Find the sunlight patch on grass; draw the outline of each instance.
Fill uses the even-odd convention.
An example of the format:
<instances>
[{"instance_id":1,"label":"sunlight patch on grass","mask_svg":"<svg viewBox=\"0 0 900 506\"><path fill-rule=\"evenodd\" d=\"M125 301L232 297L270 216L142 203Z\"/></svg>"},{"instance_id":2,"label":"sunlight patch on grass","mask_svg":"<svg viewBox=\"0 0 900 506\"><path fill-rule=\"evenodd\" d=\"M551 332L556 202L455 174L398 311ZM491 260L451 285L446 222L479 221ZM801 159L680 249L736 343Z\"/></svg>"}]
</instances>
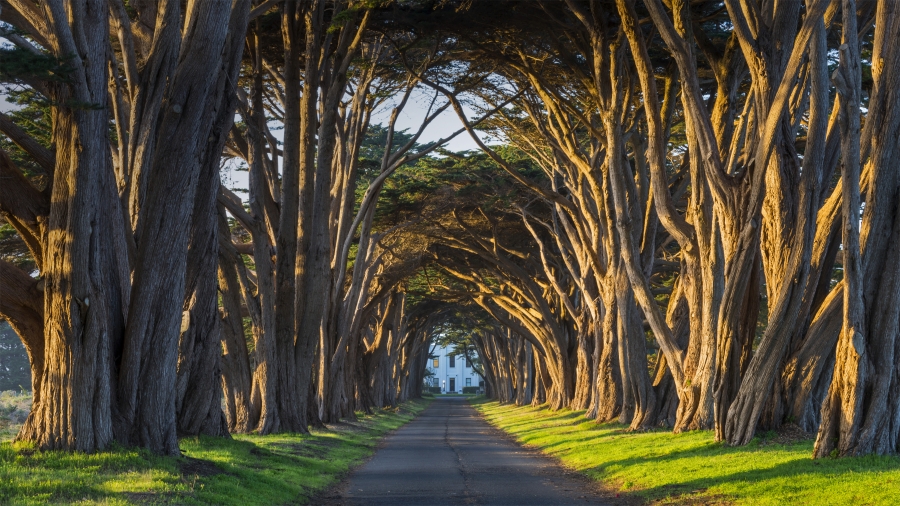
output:
<instances>
[{"instance_id":1,"label":"sunlight patch on grass","mask_svg":"<svg viewBox=\"0 0 900 506\"><path fill-rule=\"evenodd\" d=\"M812 440L783 445L758 437L746 447L736 448L716 443L712 431L699 431L677 434L661 430L642 433L628 432L626 426L618 424L599 424L584 418L584 412L565 410L552 412L545 408L519 407L474 399L472 403L490 423L516 437L520 442L536 447L567 465L618 490L632 492L650 501L666 504L678 504L688 502L766 505L801 504L867 505L892 505L900 503L900 458L871 456L856 458L812 460Z\"/></svg>"},{"instance_id":2,"label":"sunlight patch on grass","mask_svg":"<svg viewBox=\"0 0 900 506\"><path fill-rule=\"evenodd\" d=\"M115 505L169 503L188 505L237 505L302 504L315 494L331 485L356 464L372 453L381 436L409 421L428 405L427 399L407 402L399 408L383 410L354 422L336 424L327 429L313 430L310 434L236 435L231 439L205 437L181 439L180 444L183 454L181 458L160 457L141 450L119 449L91 454L35 451L31 445L22 443L0 443L0 504L22 505L67 504Z\"/></svg>"}]
</instances>

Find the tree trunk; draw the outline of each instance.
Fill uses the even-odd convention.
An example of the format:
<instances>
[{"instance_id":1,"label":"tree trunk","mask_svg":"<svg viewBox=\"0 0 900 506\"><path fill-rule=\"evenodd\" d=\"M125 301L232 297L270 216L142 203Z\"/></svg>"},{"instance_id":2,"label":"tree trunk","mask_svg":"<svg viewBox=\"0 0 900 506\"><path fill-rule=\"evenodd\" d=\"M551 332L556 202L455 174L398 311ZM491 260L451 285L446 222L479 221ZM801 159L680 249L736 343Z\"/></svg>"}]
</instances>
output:
<instances>
[{"instance_id":1,"label":"tree trunk","mask_svg":"<svg viewBox=\"0 0 900 506\"><path fill-rule=\"evenodd\" d=\"M70 83L54 85L52 100L57 104L95 104L99 107L58 106L54 108L52 139L56 148L55 170L46 241L43 249L44 307L44 368L36 401L18 439L34 441L39 448L92 452L107 448L113 440L113 385L110 376L124 321L124 309L127 305L127 265L122 265L116 237L122 237L124 226L115 217L121 217L107 141L108 111L100 106L107 104L107 68L108 28L107 1L89 0L78 5L81 9L70 17L60 3L44 4L44 13L48 21L53 53L67 57L72 72Z\"/></svg>"},{"instance_id":2,"label":"tree trunk","mask_svg":"<svg viewBox=\"0 0 900 506\"><path fill-rule=\"evenodd\" d=\"M900 350L900 164L900 101L896 95L900 83L900 49L895 41L900 37L900 10L893 3L880 3L877 8L873 54L873 77L874 83L864 133L859 135L860 70L855 1L845 0L843 4L843 43L840 49L840 65L833 78L841 96L841 127L844 186L843 261L845 272L843 327L837 345L833 382L822 406L822 418L814 453L818 458L836 452L840 455L889 454L900 451L900 435L896 415L900 410L900 368L895 357ZM872 176L860 231L858 226L860 162L865 163Z\"/></svg>"},{"instance_id":3,"label":"tree trunk","mask_svg":"<svg viewBox=\"0 0 900 506\"><path fill-rule=\"evenodd\" d=\"M223 208L218 211L219 240L220 242L218 279L222 302L221 313L224 354L222 358L223 371L222 384L224 394L226 419L231 433L246 433L255 428L251 399L252 383L252 376L241 312L241 290L236 271L236 263L240 258L231 246L230 234ZM257 412L255 418L260 417Z\"/></svg>"},{"instance_id":4,"label":"tree trunk","mask_svg":"<svg viewBox=\"0 0 900 506\"><path fill-rule=\"evenodd\" d=\"M177 428L179 436L195 436L201 434L216 436L228 436L228 427L221 407L222 395L221 379L222 367L221 361L222 339L220 318L218 313L216 276L218 253L218 214L216 210L216 197L218 193L218 163L208 163L203 172L212 172L214 184L207 183L206 188L201 188L195 202L194 217L188 257L187 280L187 296L185 300L178 350L176 393Z\"/></svg>"},{"instance_id":5,"label":"tree trunk","mask_svg":"<svg viewBox=\"0 0 900 506\"><path fill-rule=\"evenodd\" d=\"M623 395L623 408L619 418L621 423L629 424L631 430L646 430L655 425L657 413L656 397L649 378L645 338L638 309L632 297L628 296L617 300L618 316L618 355L621 371ZM618 284L619 294L630 294L630 285L625 273L621 271Z\"/></svg>"},{"instance_id":6,"label":"tree trunk","mask_svg":"<svg viewBox=\"0 0 900 506\"><path fill-rule=\"evenodd\" d=\"M194 436L200 434L228 437L228 427L221 405L222 397L221 378L222 366L220 357L222 337L218 311L216 278L219 240L217 197L219 193L219 166L222 151L232 125L237 104L236 86L250 7L245 3L237 3L231 13L221 64L214 87L210 92L203 123L210 124L208 140L203 144L199 162L200 170L193 206L186 272L186 296L183 309L176 384L176 405L178 432L180 436Z\"/></svg>"},{"instance_id":7,"label":"tree trunk","mask_svg":"<svg viewBox=\"0 0 900 506\"><path fill-rule=\"evenodd\" d=\"M311 126L315 119L314 107L318 85L318 66L315 62L319 56L318 35L311 25L321 14L318 1L302 7L296 0L288 0L282 8L282 35L284 43L284 148L278 234L276 244L277 255L274 266L273 307L273 332L271 361L267 366L267 387L276 390L268 395L267 415L261 422L258 430L262 434L277 432L307 432L306 407L300 400L306 395L307 383L302 380L304 371L297 370L294 359L297 330L297 290L303 286L303 278L297 276L298 249L302 249L298 242L298 227L301 222L301 190L309 183L301 174L309 171ZM301 59L304 55L306 71L302 96L299 88ZM301 45L302 23L307 27L305 46ZM265 110L255 110L258 122L264 122ZM261 82L256 99L262 106Z\"/></svg>"}]
</instances>

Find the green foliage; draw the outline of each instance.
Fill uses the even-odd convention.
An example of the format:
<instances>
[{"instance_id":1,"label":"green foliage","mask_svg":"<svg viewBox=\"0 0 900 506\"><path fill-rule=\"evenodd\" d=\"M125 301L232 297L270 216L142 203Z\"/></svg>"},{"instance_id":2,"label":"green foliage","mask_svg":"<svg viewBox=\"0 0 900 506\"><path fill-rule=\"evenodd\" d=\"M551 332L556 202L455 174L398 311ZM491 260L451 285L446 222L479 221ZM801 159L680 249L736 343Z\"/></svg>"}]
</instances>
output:
<instances>
[{"instance_id":1,"label":"green foliage","mask_svg":"<svg viewBox=\"0 0 900 506\"><path fill-rule=\"evenodd\" d=\"M420 400L406 403L398 409L383 410L332 430L313 430L310 435L286 434L268 436L236 435L231 439L205 437L184 439L179 442L184 455L180 458L160 457L141 450L119 449L91 454L52 451L41 452L19 443L0 443L0 504L135 504L158 503L186 505L239 505L304 504L373 452L381 436L414 418L429 402Z\"/></svg>"},{"instance_id":2,"label":"green foliage","mask_svg":"<svg viewBox=\"0 0 900 506\"><path fill-rule=\"evenodd\" d=\"M252 325L252 320L249 316L242 318L242 325L243 333L247 347L248 353L252 354L255 350L255 339L253 338Z\"/></svg>"},{"instance_id":3,"label":"green foliage","mask_svg":"<svg viewBox=\"0 0 900 506\"><path fill-rule=\"evenodd\" d=\"M32 89L17 90L8 89L4 91L6 100L16 108L4 113L18 126L44 147L51 148L51 115L49 102ZM13 228L0 217L0 258L29 273L36 273L36 265L29 249ZM37 189L44 190L50 181L44 170L30 156L4 135L0 135L0 149L6 151L13 162ZM0 55L1 63L5 55Z\"/></svg>"},{"instance_id":4,"label":"green foliage","mask_svg":"<svg viewBox=\"0 0 900 506\"><path fill-rule=\"evenodd\" d=\"M33 80L47 82L67 82L71 69L64 62L48 54L37 54L17 46L0 47L0 82L21 84Z\"/></svg>"},{"instance_id":5,"label":"green foliage","mask_svg":"<svg viewBox=\"0 0 900 506\"><path fill-rule=\"evenodd\" d=\"M478 390L478 387L472 386L465 386L467 387L463 387L462 392L464 394L476 394Z\"/></svg>"},{"instance_id":6,"label":"green foliage","mask_svg":"<svg viewBox=\"0 0 900 506\"><path fill-rule=\"evenodd\" d=\"M711 431L696 431L674 434L666 430L631 432L622 424L599 424L585 418L583 411L564 410L552 412L545 408L519 407L476 399L471 402L489 422L514 436L521 442L538 448L573 468L617 490L626 490L653 504L736 504L761 505L806 504L895 505L900 489L900 457L873 456L836 459L811 459L813 440L803 440L782 444L763 438L754 439L747 447L729 447L715 442Z\"/></svg>"},{"instance_id":7,"label":"green foliage","mask_svg":"<svg viewBox=\"0 0 900 506\"><path fill-rule=\"evenodd\" d=\"M385 7L391 3L390 0L358 0L346 9L333 16L330 24L327 30L328 33L335 33L341 30L343 24L352 21L365 10Z\"/></svg>"},{"instance_id":8,"label":"green foliage","mask_svg":"<svg viewBox=\"0 0 900 506\"><path fill-rule=\"evenodd\" d=\"M6 321L0 321L0 391L10 391L31 390L31 372L27 353L19 337Z\"/></svg>"},{"instance_id":9,"label":"green foliage","mask_svg":"<svg viewBox=\"0 0 900 506\"><path fill-rule=\"evenodd\" d=\"M415 163L402 166L386 180L377 204L376 219L376 230L388 228L412 217L418 216L430 206L479 206L486 210L506 208L517 199L528 193L482 152L453 153L448 151L440 151L438 156L425 156ZM380 125L371 125L360 149L356 202L357 210L369 184L379 174L388 130ZM522 153L512 148L501 146L494 148L526 178L539 180L544 177L542 172ZM393 143L394 149L407 143L413 137L408 132L395 132ZM411 151L416 152L421 146L415 146Z\"/></svg>"},{"instance_id":10,"label":"green foliage","mask_svg":"<svg viewBox=\"0 0 900 506\"><path fill-rule=\"evenodd\" d=\"M0 221L0 259L4 260L29 273L36 273L36 264L27 246L13 227L6 222Z\"/></svg>"},{"instance_id":11,"label":"green foliage","mask_svg":"<svg viewBox=\"0 0 900 506\"><path fill-rule=\"evenodd\" d=\"M49 149L51 148L51 123L52 119L50 102L41 95L32 89L15 90L10 88L4 92L6 101L12 105L13 109L3 113L8 116L10 120L40 144ZM0 148L7 152L14 163L38 189L42 189L50 182L43 170L31 157L5 136L0 136Z\"/></svg>"}]
</instances>

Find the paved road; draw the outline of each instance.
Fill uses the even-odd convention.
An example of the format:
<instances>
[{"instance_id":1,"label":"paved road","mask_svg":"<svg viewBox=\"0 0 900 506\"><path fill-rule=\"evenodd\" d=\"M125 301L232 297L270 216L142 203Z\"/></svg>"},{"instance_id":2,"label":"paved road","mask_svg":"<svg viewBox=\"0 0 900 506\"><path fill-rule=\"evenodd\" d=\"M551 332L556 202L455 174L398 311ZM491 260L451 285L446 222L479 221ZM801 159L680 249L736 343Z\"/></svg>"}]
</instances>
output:
<instances>
[{"instance_id":1,"label":"paved road","mask_svg":"<svg viewBox=\"0 0 900 506\"><path fill-rule=\"evenodd\" d=\"M583 478L568 473L550 459L516 444L485 422L463 398L438 398L415 419L387 438L371 460L351 474L341 488L338 503L348 505L498 505L521 506L531 505L608 504L599 491Z\"/></svg>"}]
</instances>

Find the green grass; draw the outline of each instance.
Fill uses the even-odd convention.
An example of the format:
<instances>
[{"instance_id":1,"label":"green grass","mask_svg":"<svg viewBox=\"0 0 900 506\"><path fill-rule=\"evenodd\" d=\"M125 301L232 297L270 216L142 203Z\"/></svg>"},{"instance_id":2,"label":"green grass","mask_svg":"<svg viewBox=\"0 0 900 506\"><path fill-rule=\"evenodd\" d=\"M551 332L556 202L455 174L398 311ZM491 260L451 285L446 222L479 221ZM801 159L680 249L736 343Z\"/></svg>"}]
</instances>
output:
<instances>
[{"instance_id":1,"label":"green grass","mask_svg":"<svg viewBox=\"0 0 900 506\"><path fill-rule=\"evenodd\" d=\"M310 435L288 434L267 436L236 435L231 439L205 437L182 439L180 444L184 457L160 457L141 450L121 449L91 454L50 451L41 453L22 443L0 443L0 504L109 504L260 505L305 503L318 492L333 484L354 465L372 453L381 436L412 419L428 405L427 399L407 402L398 409L383 410L352 423L340 423L326 430L313 430Z\"/></svg>"},{"instance_id":2,"label":"green grass","mask_svg":"<svg viewBox=\"0 0 900 506\"><path fill-rule=\"evenodd\" d=\"M900 457L870 457L812 460L812 440L804 440L782 445L771 441L773 434L758 438L745 447L729 447L715 442L711 431L700 431L678 434L660 430L642 433L626 432L626 426L618 424L598 424L584 417L584 412L567 410L552 412L545 408L519 407L499 404L479 398L470 401L490 423L512 435L521 442L536 448L615 490L639 496L646 501L664 503L774 505L795 504L900 505Z\"/></svg>"}]
</instances>

